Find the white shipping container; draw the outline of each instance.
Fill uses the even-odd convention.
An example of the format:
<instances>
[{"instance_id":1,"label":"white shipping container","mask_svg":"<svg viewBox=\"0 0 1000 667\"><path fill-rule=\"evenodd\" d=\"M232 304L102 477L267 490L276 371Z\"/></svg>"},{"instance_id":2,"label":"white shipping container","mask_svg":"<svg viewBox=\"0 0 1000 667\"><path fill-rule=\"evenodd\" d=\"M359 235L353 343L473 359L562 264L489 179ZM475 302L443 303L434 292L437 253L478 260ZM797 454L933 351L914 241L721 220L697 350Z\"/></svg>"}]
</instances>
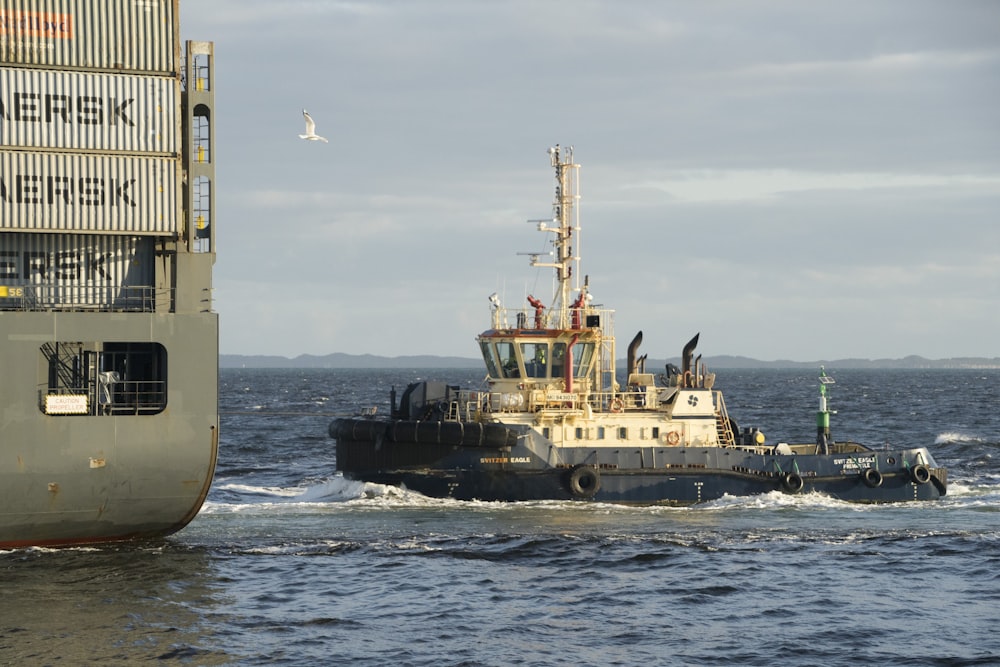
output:
<instances>
[{"instance_id":1,"label":"white shipping container","mask_svg":"<svg viewBox=\"0 0 1000 667\"><path fill-rule=\"evenodd\" d=\"M0 232L0 309L71 308L90 308L136 310L151 310L153 306L154 262L155 239L151 237L127 236Z\"/></svg>"},{"instance_id":2,"label":"white shipping container","mask_svg":"<svg viewBox=\"0 0 1000 667\"><path fill-rule=\"evenodd\" d=\"M179 158L141 157L0 150L0 230L74 231L100 233L125 233L171 235L179 231L181 223L178 204Z\"/></svg>"},{"instance_id":3,"label":"white shipping container","mask_svg":"<svg viewBox=\"0 0 1000 667\"><path fill-rule=\"evenodd\" d=\"M27 66L72 67L119 71L173 73L179 72L178 0L0 0L0 62Z\"/></svg>"},{"instance_id":4,"label":"white shipping container","mask_svg":"<svg viewBox=\"0 0 1000 667\"><path fill-rule=\"evenodd\" d=\"M30 148L165 153L175 155L180 153L178 124L181 116L177 79L164 77L7 68L0 68L0 146Z\"/></svg>"}]
</instances>

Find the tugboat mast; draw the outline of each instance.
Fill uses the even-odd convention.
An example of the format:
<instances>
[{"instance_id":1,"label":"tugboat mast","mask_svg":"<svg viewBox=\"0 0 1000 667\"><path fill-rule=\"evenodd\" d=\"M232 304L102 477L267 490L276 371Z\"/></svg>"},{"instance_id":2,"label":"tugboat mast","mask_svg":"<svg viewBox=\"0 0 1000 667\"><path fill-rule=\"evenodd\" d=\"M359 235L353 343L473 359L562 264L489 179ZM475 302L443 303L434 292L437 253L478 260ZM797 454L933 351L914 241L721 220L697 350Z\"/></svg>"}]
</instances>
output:
<instances>
[{"instance_id":1,"label":"tugboat mast","mask_svg":"<svg viewBox=\"0 0 1000 667\"><path fill-rule=\"evenodd\" d=\"M561 148L558 144L548 150L552 165L556 171L557 188L553 208L553 222L557 223L558 227L550 227L546 221L539 222L537 230L555 233L554 243L556 262L539 262L537 255L531 257L531 266L556 268L557 290L551 312L557 316L558 320L555 324L557 328L566 329L570 327L571 293L580 290L578 271L580 259L579 253L574 254L574 233L580 230L576 203L579 198L579 171L580 165L573 162L573 147ZM576 309L584 304L576 304Z\"/></svg>"}]
</instances>

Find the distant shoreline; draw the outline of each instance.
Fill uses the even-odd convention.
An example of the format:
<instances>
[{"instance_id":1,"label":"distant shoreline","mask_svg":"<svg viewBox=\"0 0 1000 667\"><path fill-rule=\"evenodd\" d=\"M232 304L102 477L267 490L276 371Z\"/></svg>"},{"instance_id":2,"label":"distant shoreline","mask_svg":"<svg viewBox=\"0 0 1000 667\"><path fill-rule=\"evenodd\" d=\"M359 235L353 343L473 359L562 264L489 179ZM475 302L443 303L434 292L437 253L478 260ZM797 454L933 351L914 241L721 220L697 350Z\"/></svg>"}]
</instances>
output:
<instances>
[{"instance_id":1,"label":"distant shoreline","mask_svg":"<svg viewBox=\"0 0 1000 667\"><path fill-rule=\"evenodd\" d=\"M389 357L366 354L360 355L335 353L324 356L302 355L292 358L273 355L242 355L220 354L219 368L305 368L358 369L429 368L478 369L483 367L483 361L477 358L449 357L426 355ZM964 369L974 370L1000 369L1000 358L956 358L932 360L913 355L898 359L847 359L801 362L786 360L764 361L738 356L705 357L701 361L711 369L787 369L828 367L832 369ZM651 372L661 372L667 362L680 365L679 357L659 360L647 359L644 367ZM619 360L619 368L624 368L624 360Z\"/></svg>"}]
</instances>

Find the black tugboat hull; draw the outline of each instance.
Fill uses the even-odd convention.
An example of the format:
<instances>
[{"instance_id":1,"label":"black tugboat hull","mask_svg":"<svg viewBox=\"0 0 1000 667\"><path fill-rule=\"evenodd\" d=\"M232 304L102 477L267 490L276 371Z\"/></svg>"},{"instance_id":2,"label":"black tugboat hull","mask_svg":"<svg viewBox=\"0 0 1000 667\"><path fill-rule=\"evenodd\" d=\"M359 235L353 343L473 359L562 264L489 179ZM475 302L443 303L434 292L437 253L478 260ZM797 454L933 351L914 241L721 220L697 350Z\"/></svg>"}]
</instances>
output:
<instances>
[{"instance_id":1,"label":"black tugboat hull","mask_svg":"<svg viewBox=\"0 0 1000 667\"><path fill-rule=\"evenodd\" d=\"M874 504L938 499L943 495L936 484L917 484L902 476L885 479L881 489L873 491L854 479L808 480L798 492L790 490L780 483L735 478L723 472L706 472L687 474L620 470L600 473L598 490L592 494L582 491L574 492L568 480L571 470L525 471L465 471L427 470L417 471L376 472L363 481L398 485L430 497L469 500L508 502L539 500L590 500L598 502L687 506L720 499L726 496L745 497L779 491L786 493L816 493L843 501ZM354 479L354 474L344 473Z\"/></svg>"},{"instance_id":2,"label":"black tugboat hull","mask_svg":"<svg viewBox=\"0 0 1000 667\"><path fill-rule=\"evenodd\" d=\"M537 436L500 425L490 425L489 437L476 437L476 444L469 444L468 427L441 429L446 423L426 423L421 427L371 420L339 419L331 425L331 435L337 439L337 467L348 479L403 487L431 497L489 501L580 500L620 503L691 505L731 496L751 496L778 491L790 494L818 493L849 502L882 503L938 499L947 493L946 470L936 466L925 448L826 455L762 453L730 448L660 447L624 447L620 449L584 447L559 447L557 463L537 454L552 449L532 439ZM423 434L423 441L402 437L410 433Z\"/></svg>"}]
</instances>

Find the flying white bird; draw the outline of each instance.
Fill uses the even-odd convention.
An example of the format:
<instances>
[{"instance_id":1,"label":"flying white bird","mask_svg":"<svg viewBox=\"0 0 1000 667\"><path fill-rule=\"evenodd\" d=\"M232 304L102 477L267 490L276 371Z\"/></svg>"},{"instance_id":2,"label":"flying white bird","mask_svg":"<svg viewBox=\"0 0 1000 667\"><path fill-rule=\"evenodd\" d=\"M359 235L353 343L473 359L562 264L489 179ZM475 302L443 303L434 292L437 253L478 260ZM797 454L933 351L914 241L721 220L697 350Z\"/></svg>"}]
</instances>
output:
<instances>
[{"instance_id":1,"label":"flying white bird","mask_svg":"<svg viewBox=\"0 0 1000 667\"><path fill-rule=\"evenodd\" d=\"M315 122L306 110L303 108L303 115L305 119L306 129L306 134L300 134L299 137L303 139L314 141L321 141L325 143L329 143L327 139L315 133Z\"/></svg>"}]
</instances>

